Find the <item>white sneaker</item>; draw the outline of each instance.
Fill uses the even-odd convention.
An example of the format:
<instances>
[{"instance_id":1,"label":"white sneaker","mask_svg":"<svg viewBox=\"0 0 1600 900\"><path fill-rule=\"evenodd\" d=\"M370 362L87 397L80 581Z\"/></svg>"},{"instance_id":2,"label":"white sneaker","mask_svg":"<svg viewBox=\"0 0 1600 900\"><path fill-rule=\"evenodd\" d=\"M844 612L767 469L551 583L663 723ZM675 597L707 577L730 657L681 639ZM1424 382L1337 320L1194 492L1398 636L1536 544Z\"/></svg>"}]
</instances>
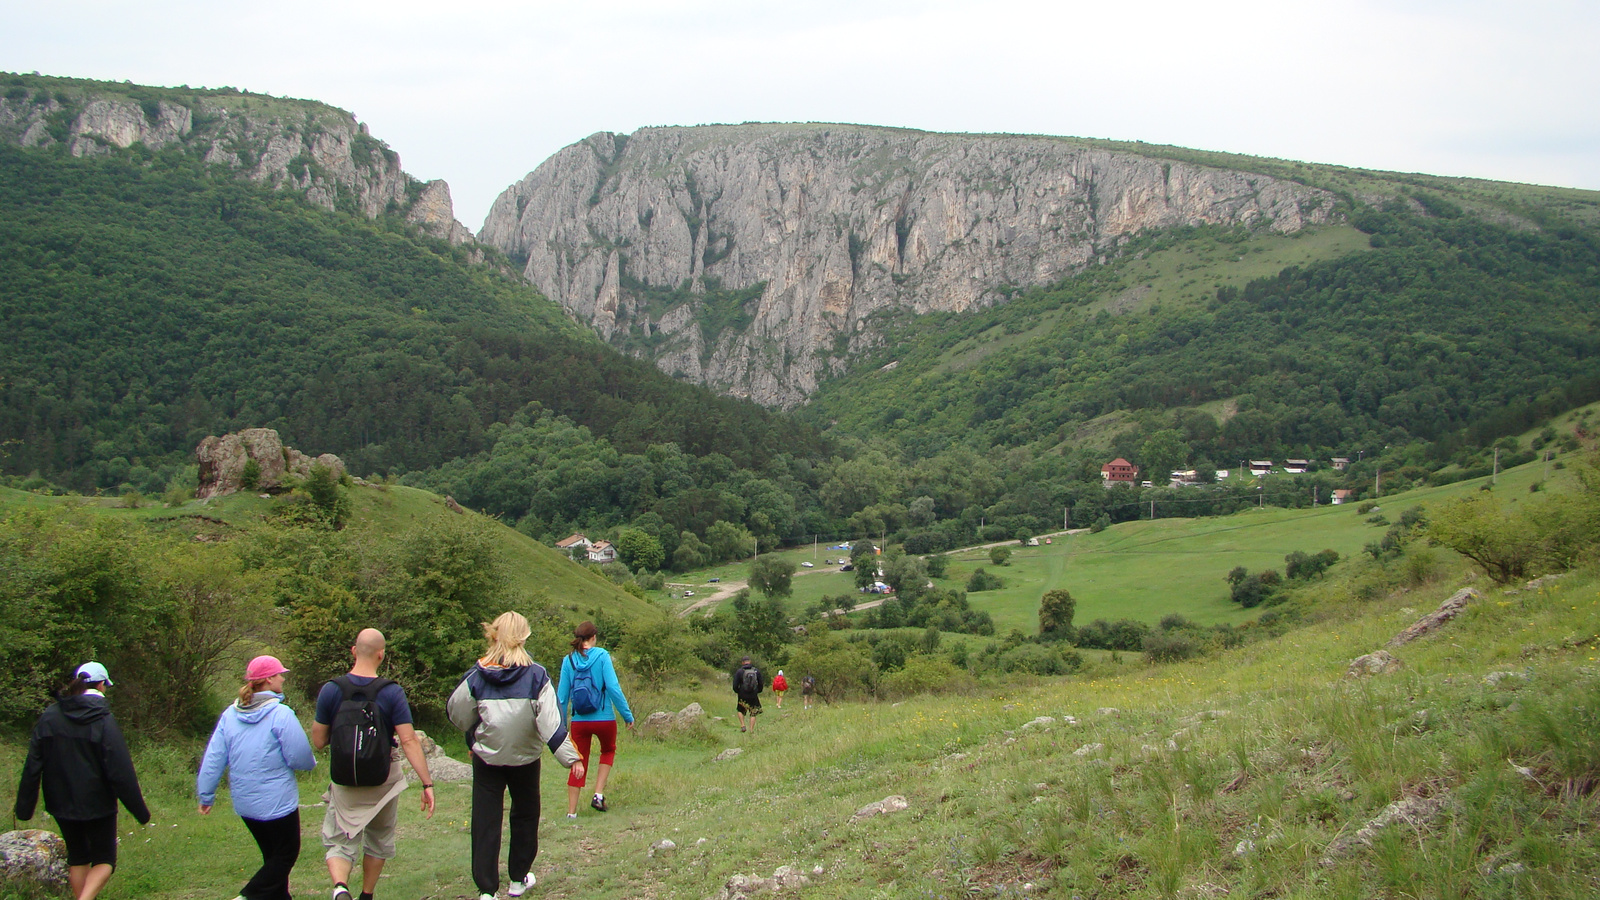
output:
<instances>
[{"instance_id":1,"label":"white sneaker","mask_svg":"<svg viewBox=\"0 0 1600 900\"><path fill-rule=\"evenodd\" d=\"M529 888L533 887L536 882L536 876L530 871L523 880L519 882L512 882L508 887L508 895L512 897L516 897L520 896Z\"/></svg>"},{"instance_id":2,"label":"white sneaker","mask_svg":"<svg viewBox=\"0 0 1600 900\"><path fill-rule=\"evenodd\" d=\"M495 895L487 893L480 893L478 900L496 900Z\"/></svg>"}]
</instances>

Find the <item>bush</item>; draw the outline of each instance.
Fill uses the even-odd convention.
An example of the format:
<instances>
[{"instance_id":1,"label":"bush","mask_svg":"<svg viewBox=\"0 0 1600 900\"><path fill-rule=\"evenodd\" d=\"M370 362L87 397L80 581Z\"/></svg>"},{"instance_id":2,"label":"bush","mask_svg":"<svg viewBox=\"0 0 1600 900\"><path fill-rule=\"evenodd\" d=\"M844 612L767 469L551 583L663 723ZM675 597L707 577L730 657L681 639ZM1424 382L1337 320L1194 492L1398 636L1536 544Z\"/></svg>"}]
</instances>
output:
<instances>
[{"instance_id":1,"label":"bush","mask_svg":"<svg viewBox=\"0 0 1600 900\"><path fill-rule=\"evenodd\" d=\"M883 675L878 682L878 695L885 699L896 700L920 694L944 694L969 692L977 686L971 675L943 657L918 654L909 658L899 670Z\"/></svg>"},{"instance_id":2,"label":"bush","mask_svg":"<svg viewBox=\"0 0 1600 900\"><path fill-rule=\"evenodd\" d=\"M659 684L664 676L682 667L690 657L688 644L682 623L674 616L665 616L657 620L636 624L619 653L627 666L631 668L647 683Z\"/></svg>"},{"instance_id":3,"label":"bush","mask_svg":"<svg viewBox=\"0 0 1600 900\"><path fill-rule=\"evenodd\" d=\"M1011 549L1006 547L992 547L989 552L989 557L993 565L998 566L1003 566L1007 565L1012 553Z\"/></svg>"},{"instance_id":4,"label":"bush","mask_svg":"<svg viewBox=\"0 0 1600 900\"><path fill-rule=\"evenodd\" d=\"M847 643L834 632L827 631L809 635L804 643L791 648L786 668L792 673L791 682L810 674L816 678L817 692L821 699L832 701L846 698L870 696L876 687L878 672L865 643Z\"/></svg>"},{"instance_id":5,"label":"bush","mask_svg":"<svg viewBox=\"0 0 1600 900\"><path fill-rule=\"evenodd\" d=\"M1191 633L1184 630L1164 630L1150 633L1144 637L1143 650L1147 661L1154 663L1167 663L1185 660L1199 656L1204 652L1201 642Z\"/></svg>"},{"instance_id":6,"label":"bush","mask_svg":"<svg viewBox=\"0 0 1600 900\"><path fill-rule=\"evenodd\" d=\"M1003 587L1002 579L985 571L981 566L974 571L967 584L966 590L970 593L992 590L997 590Z\"/></svg>"},{"instance_id":7,"label":"bush","mask_svg":"<svg viewBox=\"0 0 1600 900\"><path fill-rule=\"evenodd\" d=\"M1078 670L1082 664L1082 658L1075 652L1064 653L1053 647L1032 643L1027 643L1001 652L998 661L999 670L1008 673L1023 673L1044 676L1066 675Z\"/></svg>"},{"instance_id":8,"label":"bush","mask_svg":"<svg viewBox=\"0 0 1600 900\"><path fill-rule=\"evenodd\" d=\"M1081 648L1132 651L1142 650L1144 637L1150 632L1149 625L1129 619L1122 619L1113 623L1103 619L1098 619L1077 629L1076 644Z\"/></svg>"}]
</instances>

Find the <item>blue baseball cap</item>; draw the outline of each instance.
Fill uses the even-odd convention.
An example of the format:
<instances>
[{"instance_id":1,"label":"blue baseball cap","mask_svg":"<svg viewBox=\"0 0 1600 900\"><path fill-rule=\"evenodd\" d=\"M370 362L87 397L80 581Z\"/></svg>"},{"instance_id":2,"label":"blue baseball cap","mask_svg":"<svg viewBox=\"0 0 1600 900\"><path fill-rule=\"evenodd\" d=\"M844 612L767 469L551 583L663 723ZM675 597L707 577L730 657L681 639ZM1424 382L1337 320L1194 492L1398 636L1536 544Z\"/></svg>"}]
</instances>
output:
<instances>
[{"instance_id":1,"label":"blue baseball cap","mask_svg":"<svg viewBox=\"0 0 1600 900\"><path fill-rule=\"evenodd\" d=\"M88 682L102 682L107 685L113 684L104 665L98 662L91 661L80 666L76 673L77 677Z\"/></svg>"}]
</instances>

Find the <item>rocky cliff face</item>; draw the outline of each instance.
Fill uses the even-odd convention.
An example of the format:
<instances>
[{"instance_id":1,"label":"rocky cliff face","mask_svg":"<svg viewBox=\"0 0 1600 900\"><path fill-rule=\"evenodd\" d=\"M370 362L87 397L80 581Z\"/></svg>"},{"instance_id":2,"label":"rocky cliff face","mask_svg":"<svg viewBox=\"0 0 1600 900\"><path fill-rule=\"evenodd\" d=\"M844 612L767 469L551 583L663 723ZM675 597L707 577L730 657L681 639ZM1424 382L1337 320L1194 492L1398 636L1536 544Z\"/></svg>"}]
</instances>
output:
<instances>
[{"instance_id":1,"label":"rocky cliff face","mask_svg":"<svg viewBox=\"0 0 1600 900\"><path fill-rule=\"evenodd\" d=\"M472 241L472 233L454 218L448 185L444 181L420 182L402 171L399 157L347 112L312 101L295 101L229 91L197 91L100 84L78 80L16 76L0 98L0 139L27 147L58 147L77 157L105 153L139 144L153 151L177 146L195 153L211 164L230 168L249 179L304 194L312 202L329 209L340 208L372 218L387 212L399 213L431 235L459 244Z\"/></svg>"},{"instance_id":2,"label":"rocky cliff face","mask_svg":"<svg viewBox=\"0 0 1600 900\"><path fill-rule=\"evenodd\" d=\"M1098 149L1066 139L953 135L835 125L746 125L643 129L629 136L600 133L562 150L497 199L479 237L519 261L528 280L616 345L649 358L669 373L769 405L791 406L802 402L829 371L841 369L853 354L888 339L871 325L873 314L892 308L959 311L1002 301L1009 289L1050 283L1101 261L1138 230L1188 224L1242 225L1290 232L1334 217L1334 196L1294 182Z\"/></svg>"}]
</instances>

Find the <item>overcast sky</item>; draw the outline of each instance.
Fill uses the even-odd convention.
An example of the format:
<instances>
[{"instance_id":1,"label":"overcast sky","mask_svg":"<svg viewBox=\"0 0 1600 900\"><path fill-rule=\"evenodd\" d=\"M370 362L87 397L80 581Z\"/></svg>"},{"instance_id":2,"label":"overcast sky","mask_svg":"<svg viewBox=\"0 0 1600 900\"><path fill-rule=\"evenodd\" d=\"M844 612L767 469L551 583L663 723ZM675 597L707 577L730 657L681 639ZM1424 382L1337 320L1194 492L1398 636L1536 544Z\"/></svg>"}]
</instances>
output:
<instances>
[{"instance_id":1,"label":"overcast sky","mask_svg":"<svg viewBox=\"0 0 1600 900\"><path fill-rule=\"evenodd\" d=\"M222 86L322 101L352 111L397 152L411 175L450 182L458 217L476 232L495 196L560 148L598 131L630 132L642 126L754 121L832 121L962 132L1034 133L1133 140L1353 166L1600 189L1600 2L1425 0L1313 2L1073 2L1069 0L813 0L787 3L611 0L607 3L291 0L275 3L0 0L0 70L167 85Z\"/></svg>"}]
</instances>

